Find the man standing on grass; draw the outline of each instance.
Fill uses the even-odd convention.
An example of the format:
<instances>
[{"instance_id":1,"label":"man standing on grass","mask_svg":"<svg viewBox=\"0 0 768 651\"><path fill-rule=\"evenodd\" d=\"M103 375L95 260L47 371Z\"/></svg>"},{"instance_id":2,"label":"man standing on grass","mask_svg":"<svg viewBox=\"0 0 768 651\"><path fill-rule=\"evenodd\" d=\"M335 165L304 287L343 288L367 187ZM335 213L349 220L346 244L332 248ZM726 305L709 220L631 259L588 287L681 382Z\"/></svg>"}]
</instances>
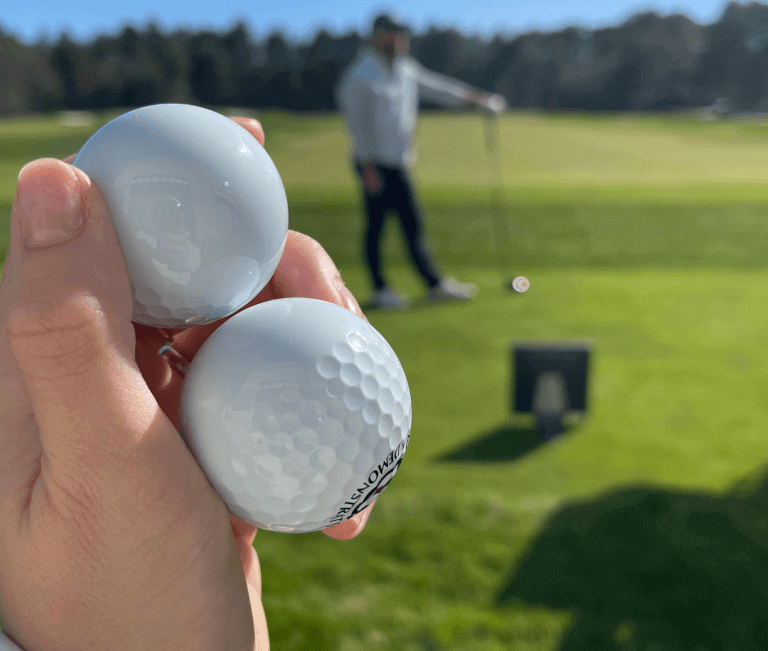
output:
<instances>
[{"instance_id":1,"label":"man standing on grass","mask_svg":"<svg viewBox=\"0 0 768 651\"><path fill-rule=\"evenodd\" d=\"M383 275L380 254L382 229L386 212L391 209L398 213L412 260L427 286L427 299L434 301L472 299L478 288L470 283L460 283L439 273L425 242L420 211L408 172L415 161L411 146L417 118L420 97L448 106L476 105L496 113L504 112L507 104L503 97L476 91L460 81L427 70L408 54L410 39L409 29L382 14L374 22L371 42L343 75L337 90L337 102L343 113L354 141L354 167L362 183L367 219L365 234L365 252L374 287L372 303L375 307L397 309L408 307L410 299L389 287Z\"/></svg>"}]
</instances>

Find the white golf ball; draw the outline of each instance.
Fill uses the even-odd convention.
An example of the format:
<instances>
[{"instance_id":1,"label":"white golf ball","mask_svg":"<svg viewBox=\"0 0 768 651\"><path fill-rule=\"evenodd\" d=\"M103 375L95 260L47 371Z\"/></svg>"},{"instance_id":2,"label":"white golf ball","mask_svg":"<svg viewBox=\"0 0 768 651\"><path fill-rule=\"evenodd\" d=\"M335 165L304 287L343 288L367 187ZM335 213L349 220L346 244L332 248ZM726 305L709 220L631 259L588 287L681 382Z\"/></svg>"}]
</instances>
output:
<instances>
[{"instance_id":1,"label":"white golf ball","mask_svg":"<svg viewBox=\"0 0 768 651\"><path fill-rule=\"evenodd\" d=\"M525 277L516 277L513 281L513 287L517 292L522 293L526 292L529 288L530 284L529 280Z\"/></svg>"},{"instance_id":2,"label":"white golf ball","mask_svg":"<svg viewBox=\"0 0 768 651\"><path fill-rule=\"evenodd\" d=\"M282 255L288 230L288 208L285 190L276 166L259 142L246 130L228 118L207 109L183 104L161 104L138 109L119 116L102 127L87 141L72 163L86 173L98 186L105 198L126 263L133 291L133 321L156 327L183 328L214 322L236 312L256 296L272 277Z\"/></svg>"},{"instance_id":3,"label":"white golf ball","mask_svg":"<svg viewBox=\"0 0 768 651\"><path fill-rule=\"evenodd\" d=\"M229 319L209 337L192 360L182 386L179 411L180 431L209 481L234 515L267 530L300 533L320 530L342 522L366 508L390 482L399 467L408 444L411 425L411 396L403 368L389 344L368 322L338 305L309 298L289 298L269 301L246 309Z\"/></svg>"}]
</instances>

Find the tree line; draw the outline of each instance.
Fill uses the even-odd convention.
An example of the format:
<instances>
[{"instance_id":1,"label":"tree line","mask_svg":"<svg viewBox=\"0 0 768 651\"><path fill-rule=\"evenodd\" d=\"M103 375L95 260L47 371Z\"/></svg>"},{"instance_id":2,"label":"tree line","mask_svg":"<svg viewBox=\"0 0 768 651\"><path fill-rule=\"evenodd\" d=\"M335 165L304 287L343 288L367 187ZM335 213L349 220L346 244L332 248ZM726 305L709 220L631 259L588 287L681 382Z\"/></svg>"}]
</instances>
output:
<instances>
[{"instance_id":1,"label":"tree line","mask_svg":"<svg viewBox=\"0 0 768 651\"><path fill-rule=\"evenodd\" d=\"M726 96L735 110L768 111L768 4L760 2L729 2L718 21L704 26L681 14L661 16L653 12L639 13L618 26L589 30L571 27L557 32L532 32L512 37L497 36L489 41L460 34L456 29L432 29L411 38L411 54L427 68L459 79L479 89L502 94L512 108L594 111L660 111L706 106ZM224 33L177 31L165 34L152 24L140 29L126 26L118 35L102 35L86 43L77 43L65 34L53 43L22 44L10 34L0 32L0 114L6 115L67 109L96 111L166 102L180 102L211 106L308 111L335 110L334 88L339 78L368 40L354 31L337 37L321 29L310 43L292 44L278 31L256 42L242 22Z\"/></svg>"}]
</instances>

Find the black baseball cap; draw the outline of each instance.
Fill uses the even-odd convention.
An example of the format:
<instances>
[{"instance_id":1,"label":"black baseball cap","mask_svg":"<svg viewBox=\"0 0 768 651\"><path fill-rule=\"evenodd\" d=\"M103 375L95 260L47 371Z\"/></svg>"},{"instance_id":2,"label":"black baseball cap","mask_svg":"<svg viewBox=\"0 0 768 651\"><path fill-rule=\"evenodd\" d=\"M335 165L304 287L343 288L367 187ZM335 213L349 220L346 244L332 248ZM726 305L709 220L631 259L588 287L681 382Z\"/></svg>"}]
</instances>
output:
<instances>
[{"instance_id":1,"label":"black baseball cap","mask_svg":"<svg viewBox=\"0 0 768 651\"><path fill-rule=\"evenodd\" d=\"M373 32L383 31L394 32L405 34L410 34L411 30L403 24L396 22L389 14L381 14L374 20L373 27Z\"/></svg>"}]
</instances>

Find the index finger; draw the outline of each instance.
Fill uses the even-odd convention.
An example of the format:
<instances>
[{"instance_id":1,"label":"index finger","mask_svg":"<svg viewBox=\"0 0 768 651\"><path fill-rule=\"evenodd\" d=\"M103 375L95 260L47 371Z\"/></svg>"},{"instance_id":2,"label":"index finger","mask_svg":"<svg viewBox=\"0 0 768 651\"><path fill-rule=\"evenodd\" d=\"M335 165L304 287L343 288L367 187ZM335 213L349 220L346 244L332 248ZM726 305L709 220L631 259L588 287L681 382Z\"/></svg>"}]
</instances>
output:
<instances>
[{"instance_id":1,"label":"index finger","mask_svg":"<svg viewBox=\"0 0 768 651\"><path fill-rule=\"evenodd\" d=\"M300 297L313 298L337 304L367 320L357 301L346 286L336 265L321 245L311 237L294 231L289 231L284 253L271 281L276 298Z\"/></svg>"},{"instance_id":2,"label":"index finger","mask_svg":"<svg viewBox=\"0 0 768 651\"><path fill-rule=\"evenodd\" d=\"M225 322L243 310L267 301L281 298L298 297L312 298L336 304L349 310L362 318L367 319L353 295L346 287L338 269L323 247L315 239L289 229L283 255L273 276L259 295L232 315L214 323L181 330L165 330L163 336L182 357L187 362L191 361L208 337Z\"/></svg>"}]
</instances>

